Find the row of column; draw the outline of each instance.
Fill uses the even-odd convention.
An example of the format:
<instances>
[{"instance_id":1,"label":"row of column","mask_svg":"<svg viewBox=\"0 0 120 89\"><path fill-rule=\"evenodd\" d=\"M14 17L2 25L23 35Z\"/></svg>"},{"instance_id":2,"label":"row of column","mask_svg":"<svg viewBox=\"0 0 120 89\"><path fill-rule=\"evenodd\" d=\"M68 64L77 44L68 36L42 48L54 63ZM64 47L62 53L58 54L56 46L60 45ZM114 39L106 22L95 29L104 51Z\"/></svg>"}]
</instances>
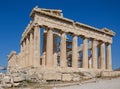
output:
<instances>
[{"instance_id":1,"label":"row of column","mask_svg":"<svg viewBox=\"0 0 120 89\"><path fill-rule=\"evenodd\" d=\"M30 66L39 67L40 65L40 30L39 26L35 26L32 33L31 31L30 34L24 40L21 45L21 65L24 67ZM47 31L45 35L47 35L44 37L46 37L44 42L46 42L43 44L46 44L46 47L43 48L44 52L43 51L42 61L42 65L45 66L49 67L53 67L57 66L57 58L56 47L52 47L55 46L56 46L55 39L56 41L56 37L53 37L53 33L52 28L47 28L46 31ZM60 51L60 66L63 67L67 67L66 46L66 33L64 32L61 33ZM78 66L78 55L77 36L75 35L73 35L72 46L72 66L73 68L77 68ZM88 38L84 37L83 40L83 58L82 67L87 69L88 67ZM93 69L97 69L97 53L96 55L97 44L95 39L93 39L92 42L92 67ZM100 46L99 58L98 62L100 70L101 69L105 69L104 47L104 43L101 43ZM107 44L107 59L106 61L107 69L111 70L112 63L111 62L111 44Z\"/></svg>"},{"instance_id":2,"label":"row of column","mask_svg":"<svg viewBox=\"0 0 120 89\"><path fill-rule=\"evenodd\" d=\"M96 68L100 69L105 70L103 69L112 70L112 66L111 53L111 44L107 43L106 48L106 59L105 56L105 44L106 43L102 42L99 44L99 48L98 51L99 49L98 60L98 68L97 65L97 47L98 45L96 40L94 39L92 39L92 63L91 67L94 69L98 69ZM83 68L86 68L87 70L88 66L88 41L87 40L89 39L85 38L83 40ZM106 65L105 62L105 58L106 60Z\"/></svg>"},{"instance_id":3,"label":"row of column","mask_svg":"<svg viewBox=\"0 0 120 89\"><path fill-rule=\"evenodd\" d=\"M21 46L21 52L20 56L21 60L20 58L21 61L20 66L23 67L33 66L34 67L39 67L40 63L40 30L39 26L36 26L32 29L34 30L31 30L30 34L28 34L26 38L22 41Z\"/></svg>"},{"instance_id":4,"label":"row of column","mask_svg":"<svg viewBox=\"0 0 120 89\"><path fill-rule=\"evenodd\" d=\"M54 50L52 49L55 49L55 47L53 35L52 29L48 28L50 29L47 29L46 42L46 66L48 67L52 67L57 65L57 54L54 54ZM60 50L60 67L67 67L66 47L66 33L64 32L62 33L61 34ZM78 68L78 55L77 36L75 35L73 35L72 46L72 67L74 68ZM88 68L88 38L84 37L83 40L83 58L82 67L86 69ZM97 69L97 50L96 52L97 48L97 42L94 38L92 41L92 67L93 69ZM104 58L105 60L104 49L104 43L101 43L100 46L99 61L99 69L105 69L105 62ZM110 70L112 69L111 56L111 44L107 44L107 56L106 54L107 59L106 61L107 69ZM54 48L53 47L54 45Z\"/></svg>"}]
</instances>

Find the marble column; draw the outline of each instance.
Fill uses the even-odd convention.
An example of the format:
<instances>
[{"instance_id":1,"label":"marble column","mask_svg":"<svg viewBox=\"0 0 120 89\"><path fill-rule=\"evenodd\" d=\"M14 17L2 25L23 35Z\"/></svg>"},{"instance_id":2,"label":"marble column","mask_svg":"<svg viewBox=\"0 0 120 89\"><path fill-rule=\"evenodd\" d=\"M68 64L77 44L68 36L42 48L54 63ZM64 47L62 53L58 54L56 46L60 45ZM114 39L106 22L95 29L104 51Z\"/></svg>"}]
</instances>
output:
<instances>
[{"instance_id":1,"label":"marble column","mask_svg":"<svg viewBox=\"0 0 120 89\"><path fill-rule=\"evenodd\" d=\"M30 66L29 65L29 38L27 36L26 41L26 67Z\"/></svg>"},{"instance_id":2,"label":"marble column","mask_svg":"<svg viewBox=\"0 0 120 89\"><path fill-rule=\"evenodd\" d=\"M21 58L19 59L20 61L20 66L22 69L23 65L23 41L21 44L21 53L20 51Z\"/></svg>"},{"instance_id":3,"label":"marble column","mask_svg":"<svg viewBox=\"0 0 120 89\"><path fill-rule=\"evenodd\" d=\"M92 67L93 69L97 69L97 54L96 56L97 52L96 50L97 48L97 44L95 39L93 39L92 42Z\"/></svg>"},{"instance_id":4,"label":"marble column","mask_svg":"<svg viewBox=\"0 0 120 89\"><path fill-rule=\"evenodd\" d=\"M88 67L88 39L87 38L83 38L83 57L82 61L83 59L83 65L82 63L83 68L87 69Z\"/></svg>"},{"instance_id":5,"label":"marble column","mask_svg":"<svg viewBox=\"0 0 120 89\"><path fill-rule=\"evenodd\" d=\"M23 58L22 59L23 67L25 67L25 39L23 42Z\"/></svg>"},{"instance_id":6,"label":"marble column","mask_svg":"<svg viewBox=\"0 0 120 89\"><path fill-rule=\"evenodd\" d=\"M106 66L107 70L111 70L110 71L112 70L112 65L111 52L111 44L107 44L106 47L106 53L107 51L106 55L106 59L107 57L106 62Z\"/></svg>"},{"instance_id":7,"label":"marble column","mask_svg":"<svg viewBox=\"0 0 120 89\"><path fill-rule=\"evenodd\" d=\"M77 35L73 36L72 45L72 67L74 68L78 68L78 48L77 44L78 46L77 40L77 36L75 36Z\"/></svg>"},{"instance_id":8,"label":"marble column","mask_svg":"<svg viewBox=\"0 0 120 89\"><path fill-rule=\"evenodd\" d=\"M53 55L54 63L54 67L57 67L57 35L54 35L53 38Z\"/></svg>"},{"instance_id":9,"label":"marble column","mask_svg":"<svg viewBox=\"0 0 120 89\"><path fill-rule=\"evenodd\" d=\"M46 51L46 58L47 64L45 65L49 68L52 68L53 66L53 33L51 28L48 28L47 34L47 38Z\"/></svg>"},{"instance_id":10,"label":"marble column","mask_svg":"<svg viewBox=\"0 0 120 89\"><path fill-rule=\"evenodd\" d=\"M66 33L62 33L61 36L60 49L60 67L64 68L67 67L67 63L66 54Z\"/></svg>"},{"instance_id":11,"label":"marble column","mask_svg":"<svg viewBox=\"0 0 120 89\"><path fill-rule=\"evenodd\" d=\"M37 24L34 28L34 67L39 67L40 65L40 29L38 25Z\"/></svg>"},{"instance_id":12,"label":"marble column","mask_svg":"<svg viewBox=\"0 0 120 89\"><path fill-rule=\"evenodd\" d=\"M105 54L104 49L104 43L101 43L100 46L100 69L104 70L105 68L105 55L104 52Z\"/></svg>"},{"instance_id":13,"label":"marble column","mask_svg":"<svg viewBox=\"0 0 120 89\"><path fill-rule=\"evenodd\" d=\"M32 51L34 51L33 48L33 33L31 31L30 36L30 48L29 49L30 53L29 58L29 62L30 64L28 65L33 66L34 63L32 62L34 62L33 57L34 52Z\"/></svg>"},{"instance_id":14,"label":"marble column","mask_svg":"<svg viewBox=\"0 0 120 89\"><path fill-rule=\"evenodd\" d=\"M47 32L44 32L43 35L43 46L42 59L42 66L45 67L46 63L46 46L47 36Z\"/></svg>"},{"instance_id":15,"label":"marble column","mask_svg":"<svg viewBox=\"0 0 120 89\"><path fill-rule=\"evenodd\" d=\"M25 68L27 65L27 39L25 39Z\"/></svg>"}]
</instances>

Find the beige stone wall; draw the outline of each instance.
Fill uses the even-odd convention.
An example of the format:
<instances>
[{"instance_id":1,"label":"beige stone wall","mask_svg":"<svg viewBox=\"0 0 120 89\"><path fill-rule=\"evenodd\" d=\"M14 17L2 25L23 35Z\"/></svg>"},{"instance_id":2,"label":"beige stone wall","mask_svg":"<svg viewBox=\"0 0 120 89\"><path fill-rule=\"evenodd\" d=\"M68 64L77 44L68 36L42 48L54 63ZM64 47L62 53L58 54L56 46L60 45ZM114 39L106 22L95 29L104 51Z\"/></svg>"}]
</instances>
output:
<instances>
[{"instance_id":1,"label":"beige stone wall","mask_svg":"<svg viewBox=\"0 0 120 89\"><path fill-rule=\"evenodd\" d=\"M120 77L120 71L103 71L101 74L102 77L112 77L110 78L115 77Z\"/></svg>"},{"instance_id":2,"label":"beige stone wall","mask_svg":"<svg viewBox=\"0 0 120 89\"><path fill-rule=\"evenodd\" d=\"M16 52L14 51L12 51L8 57L8 67L17 67L18 66L18 62Z\"/></svg>"}]
</instances>

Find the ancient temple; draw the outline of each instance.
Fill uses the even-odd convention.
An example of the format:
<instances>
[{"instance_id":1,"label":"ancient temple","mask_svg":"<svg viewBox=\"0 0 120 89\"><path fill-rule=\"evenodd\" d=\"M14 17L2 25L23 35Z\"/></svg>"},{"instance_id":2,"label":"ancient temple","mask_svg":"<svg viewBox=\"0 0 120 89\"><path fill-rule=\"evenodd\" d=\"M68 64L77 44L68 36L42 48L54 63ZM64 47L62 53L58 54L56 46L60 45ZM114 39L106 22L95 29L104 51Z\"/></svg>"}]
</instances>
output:
<instances>
[{"instance_id":1,"label":"ancient temple","mask_svg":"<svg viewBox=\"0 0 120 89\"><path fill-rule=\"evenodd\" d=\"M24 31L20 42L20 51L17 55L15 51L12 51L8 57L8 67L27 68L25 67L53 68L53 69L57 67L62 68L68 68L66 67L72 68L76 68L74 69L81 68L85 69L104 70L111 71L112 69L112 52L111 54L112 37L116 34L111 30L107 28L100 29L78 22L76 22L70 19L68 19L64 17L63 16L62 10L48 9L46 9L35 7L30 14L30 16L32 19ZM78 46L78 40L81 39L82 41L81 45ZM42 33L41 29L42 30L44 31ZM42 44L42 48L40 48L41 46ZM70 36L71 38L68 37Z\"/></svg>"}]
</instances>

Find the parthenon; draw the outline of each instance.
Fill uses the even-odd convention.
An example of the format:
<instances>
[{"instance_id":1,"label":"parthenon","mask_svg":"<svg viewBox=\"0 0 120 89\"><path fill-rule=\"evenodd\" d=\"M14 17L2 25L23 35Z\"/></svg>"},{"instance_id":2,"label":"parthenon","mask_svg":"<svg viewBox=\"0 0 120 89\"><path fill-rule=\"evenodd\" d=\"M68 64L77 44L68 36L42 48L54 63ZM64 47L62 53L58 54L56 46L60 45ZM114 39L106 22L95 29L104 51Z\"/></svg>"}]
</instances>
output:
<instances>
[{"instance_id":1,"label":"parthenon","mask_svg":"<svg viewBox=\"0 0 120 89\"><path fill-rule=\"evenodd\" d=\"M111 30L107 28L100 29L84 24L68 19L64 17L63 16L62 10L48 9L41 8L35 7L30 14L30 16L32 19L26 28L22 35L22 37L20 43L20 53L17 55L15 51L12 51L8 57L8 66L11 67L17 67L21 68L32 67L49 68L53 69L57 67L62 68L71 68L75 69L80 68L86 69L103 70L112 71L112 55L111 51L112 37L116 34ZM80 43L79 40L82 40L82 44L78 45Z\"/></svg>"}]
</instances>

